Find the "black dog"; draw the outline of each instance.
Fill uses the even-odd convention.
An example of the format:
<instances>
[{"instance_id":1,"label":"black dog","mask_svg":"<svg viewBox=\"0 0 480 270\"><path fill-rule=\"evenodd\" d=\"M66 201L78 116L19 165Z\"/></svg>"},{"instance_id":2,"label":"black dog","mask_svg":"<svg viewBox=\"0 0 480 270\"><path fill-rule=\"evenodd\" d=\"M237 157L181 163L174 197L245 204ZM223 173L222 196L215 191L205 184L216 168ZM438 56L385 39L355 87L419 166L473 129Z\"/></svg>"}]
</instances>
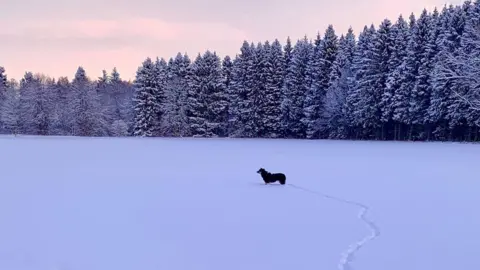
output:
<instances>
[{"instance_id":1,"label":"black dog","mask_svg":"<svg viewBox=\"0 0 480 270\"><path fill-rule=\"evenodd\" d=\"M285 185L286 181L286 177L285 174L281 173L271 173L267 171L263 168L261 168L256 172L262 175L261 176L266 184L273 183L277 181L282 185Z\"/></svg>"}]
</instances>

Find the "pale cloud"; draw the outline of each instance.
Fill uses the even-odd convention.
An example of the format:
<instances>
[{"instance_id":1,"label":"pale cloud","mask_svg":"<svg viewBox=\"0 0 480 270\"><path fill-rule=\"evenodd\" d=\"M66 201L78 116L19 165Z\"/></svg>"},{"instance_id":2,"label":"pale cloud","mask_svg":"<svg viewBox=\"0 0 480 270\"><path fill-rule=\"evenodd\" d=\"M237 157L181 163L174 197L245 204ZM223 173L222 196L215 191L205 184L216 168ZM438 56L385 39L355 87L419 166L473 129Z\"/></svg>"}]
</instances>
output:
<instances>
[{"instance_id":1,"label":"pale cloud","mask_svg":"<svg viewBox=\"0 0 480 270\"><path fill-rule=\"evenodd\" d=\"M36 39L50 38L54 39L63 38L93 38L134 37L142 37L151 38L159 41L172 40L181 40L202 37L225 40L232 39L239 40L247 37L246 33L238 29L232 27L224 23L216 23L202 22L198 23L188 22L166 22L161 20L148 18L127 18L120 20L54 20L56 19L31 21L26 20L13 28L0 28L0 35L17 36L26 37ZM1 25L5 23L0 20Z\"/></svg>"},{"instance_id":2,"label":"pale cloud","mask_svg":"<svg viewBox=\"0 0 480 270\"><path fill-rule=\"evenodd\" d=\"M7 71L15 71L14 77L18 79L26 71L43 72L57 77L61 75L71 75L73 69L81 65L86 68L87 73L94 72L93 77L97 77L103 68L109 70L115 66L125 75L124 79L133 78L137 67L148 56L154 58L158 56L168 59L180 51L190 53L192 58L197 54L208 49L215 50L216 44L220 45L220 51L224 54L229 52L221 49L226 45L230 47L237 47L247 36L245 32L234 28L224 23L213 23L205 22L199 23L187 22L183 23L169 22L148 18L128 18L121 20L52 20L22 21L14 32L11 28L0 29L1 46L4 50L14 52L23 52L19 55L11 54L2 57L8 64L0 63L6 66ZM64 71L67 66L68 72Z\"/></svg>"},{"instance_id":3,"label":"pale cloud","mask_svg":"<svg viewBox=\"0 0 480 270\"><path fill-rule=\"evenodd\" d=\"M9 76L18 79L27 71L42 72L57 77L63 75L71 77L79 65L84 66L91 77L101 76L101 69L111 70L115 65L126 80L134 77L136 69L147 56L169 58L175 56L177 52L188 53L193 60L198 53L209 49L223 56L227 54L233 56L238 52L244 40L258 42L277 38L284 44L288 35L294 41L306 35L313 39L318 31L323 34L329 24L333 24L338 35L346 32L351 25L358 36L364 25L377 25L385 18L395 21L401 13L407 19L411 12L418 14L425 8L432 10L435 5L440 8L449 3L442 0L307 0L284 1L264 0L135 0L71 0L67 1L53 0L3 0L0 12L0 24L7 27L0 28L0 65L5 67ZM452 0L451 4L461 4L463 0Z\"/></svg>"}]
</instances>

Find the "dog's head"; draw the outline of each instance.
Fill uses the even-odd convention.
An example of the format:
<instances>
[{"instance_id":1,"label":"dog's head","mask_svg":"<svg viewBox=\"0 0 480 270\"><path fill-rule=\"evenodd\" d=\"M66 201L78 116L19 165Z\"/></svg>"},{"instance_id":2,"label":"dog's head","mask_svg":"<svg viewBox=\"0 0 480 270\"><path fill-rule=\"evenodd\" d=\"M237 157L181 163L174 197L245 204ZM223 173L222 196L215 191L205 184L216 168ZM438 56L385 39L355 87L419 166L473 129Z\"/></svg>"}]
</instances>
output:
<instances>
[{"instance_id":1,"label":"dog's head","mask_svg":"<svg viewBox=\"0 0 480 270\"><path fill-rule=\"evenodd\" d=\"M263 168L260 168L257 172L257 173L261 174L266 172L267 171Z\"/></svg>"}]
</instances>

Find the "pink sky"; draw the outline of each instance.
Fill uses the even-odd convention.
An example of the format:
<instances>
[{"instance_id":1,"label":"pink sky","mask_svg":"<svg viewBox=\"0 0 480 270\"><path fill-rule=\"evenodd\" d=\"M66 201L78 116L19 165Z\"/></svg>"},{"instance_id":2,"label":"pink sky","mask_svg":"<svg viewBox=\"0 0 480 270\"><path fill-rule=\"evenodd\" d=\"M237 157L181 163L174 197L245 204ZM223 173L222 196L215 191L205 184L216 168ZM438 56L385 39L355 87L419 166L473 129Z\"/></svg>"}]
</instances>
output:
<instances>
[{"instance_id":1,"label":"pink sky","mask_svg":"<svg viewBox=\"0 0 480 270\"><path fill-rule=\"evenodd\" d=\"M431 11L436 5L440 9L446 4L462 4L461 0L449 2L438 0L299 0L292 1L254 0L138 0L134 1L122 0L71 0L67 1L53 0L3 0L0 14L0 66L4 66L9 78L20 79L26 71L39 72L55 77L64 76L72 77L79 65L83 66L91 78L99 77L103 68L109 72L116 66L123 79L133 79L137 68L146 57L162 57L168 60L179 52L186 52L193 61L197 54L208 49L216 51L222 58L227 54L233 57L238 51L244 39L255 42L278 38L284 45L287 35L294 41L306 34L313 39L318 31L323 34L328 24L333 24L338 35L345 33L350 24L357 35L364 25L379 24L385 17L395 21L401 13L407 18L412 11L418 15L424 7Z\"/></svg>"}]
</instances>

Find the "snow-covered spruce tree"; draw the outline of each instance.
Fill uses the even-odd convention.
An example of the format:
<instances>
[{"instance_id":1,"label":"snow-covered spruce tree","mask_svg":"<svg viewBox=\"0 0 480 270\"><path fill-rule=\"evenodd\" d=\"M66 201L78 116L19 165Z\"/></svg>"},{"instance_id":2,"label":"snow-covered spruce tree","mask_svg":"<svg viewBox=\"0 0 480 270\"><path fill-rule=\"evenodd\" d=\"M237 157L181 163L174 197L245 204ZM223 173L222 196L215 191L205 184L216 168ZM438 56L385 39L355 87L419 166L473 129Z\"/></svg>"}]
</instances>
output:
<instances>
[{"instance_id":1,"label":"snow-covered spruce tree","mask_svg":"<svg viewBox=\"0 0 480 270\"><path fill-rule=\"evenodd\" d=\"M19 114L20 108L19 91L13 87L7 87L4 98L2 107L0 107L0 120L3 125L3 132L16 135L20 132L20 119Z\"/></svg>"},{"instance_id":2,"label":"snow-covered spruce tree","mask_svg":"<svg viewBox=\"0 0 480 270\"><path fill-rule=\"evenodd\" d=\"M134 86L131 82L123 80L118 72L116 68L114 68L111 73L110 77L111 89L116 101L116 107L120 116L120 120L122 120L127 124L128 128L128 134L132 134L133 128L133 109L132 102L134 90Z\"/></svg>"},{"instance_id":3,"label":"snow-covered spruce tree","mask_svg":"<svg viewBox=\"0 0 480 270\"><path fill-rule=\"evenodd\" d=\"M326 122L326 130L330 138L335 139L347 139L350 135L348 123L348 117L346 107L347 97L352 87L353 72L351 67L356 44L353 30L350 26L346 35L339 38L339 48L337 56L333 64L330 76L330 81L325 100L325 109L323 113L323 118Z\"/></svg>"},{"instance_id":4,"label":"snow-covered spruce tree","mask_svg":"<svg viewBox=\"0 0 480 270\"><path fill-rule=\"evenodd\" d=\"M375 60L374 46L376 32L374 26L372 25L369 27L365 26L363 32L359 34L359 39L353 59L352 70L354 73L354 84L347 98L347 107L351 118L350 121L351 126L356 129L355 138L367 138L371 136L371 128L366 121L366 106L375 106L375 104L370 103L369 96L373 91L372 90L373 82L371 82L373 72L375 72L375 67L371 65Z\"/></svg>"},{"instance_id":5,"label":"snow-covered spruce tree","mask_svg":"<svg viewBox=\"0 0 480 270\"><path fill-rule=\"evenodd\" d=\"M372 46L370 37L369 36L369 28L365 25L362 32L359 35L357 43L354 50L351 62L352 79L351 84L347 92L344 110L348 127L349 135L348 137L355 139L361 138L362 134L361 122L359 121L360 117L357 110L360 99L360 94L358 86L358 82L365 76L365 71L363 67L365 66L364 60L364 56Z\"/></svg>"},{"instance_id":6,"label":"snow-covered spruce tree","mask_svg":"<svg viewBox=\"0 0 480 270\"><path fill-rule=\"evenodd\" d=\"M273 138L277 138L281 137L282 133L281 119L282 117L281 105L282 99L282 89L285 71L285 63L281 44L276 38L271 46L266 46L267 50L265 51L266 55L266 63L264 68L266 79L265 92L261 95L264 95L266 99L263 115L264 137Z\"/></svg>"},{"instance_id":7,"label":"snow-covered spruce tree","mask_svg":"<svg viewBox=\"0 0 480 270\"><path fill-rule=\"evenodd\" d=\"M260 42L256 47L253 43L246 47L242 47L245 51L246 61L242 63L243 77L239 102L239 118L242 126L241 137L251 137L249 138L261 137L264 132L263 119L263 115L266 99L264 95L265 89L265 72L264 67L266 63L265 52L264 46Z\"/></svg>"},{"instance_id":8,"label":"snow-covered spruce tree","mask_svg":"<svg viewBox=\"0 0 480 270\"><path fill-rule=\"evenodd\" d=\"M430 105L427 112L429 122L437 127L433 131L433 135L436 140L444 140L451 139L449 111L449 108L455 98L452 94L453 92L454 80L449 79L452 70L455 74L455 64L448 60L454 58L457 54L457 50L460 46L459 41L460 39L458 10L452 4L448 8L445 6L442 11L439 18L440 30L437 39L437 48L438 52L434 59L434 65L430 79L430 83L432 86Z\"/></svg>"},{"instance_id":9,"label":"snow-covered spruce tree","mask_svg":"<svg viewBox=\"0 0 480 270\"><path fill-rule=\"evenodd\" d=\"M307 138L327 138L328 136L327 119L323 118L323 114L325 110L325 97L330 81L330 77L334 62L337 56L339 43L338 38L332 25L329 25L326 30L322 40L318 35L315 41L315 47L308 66L307 75L310 85L305 97L304 106L304 112L305 116L302 120L306 127L306 134Z\"/></svg>"},{"instance_id":10,"label":"snow-covered spruce tree","mask_svg":"<svg viewBox=\"0 0 480 270\"><path fill-rule=\"evenodd\" d=\"M49 135L50 116L53 111L53 103L49 94L51 92L46 82L47 78L45 76L38 74L35 75L30 72L26 72L20 83L20 108L19 112L21 125L21 134L38 135Z\"/></svg>"},{"instance_id":11,"label":"snow-covered spruce tree","mask_svg":"<svg viewBox=\"0 0 480 270\"><path fill-rule=\"evenodd\" d=\"M109 86L109 90L110 98L112 101L112 106L114 112L112 121L112 125L117 121L123 121L127 126L129 131L131 130L133 109L131 105L131 98L130 94L131 90L131 85L121 79L120 75L116 67L114 67L110 75Z\"/></svg>"},{"instance_id":12,"label":"snow-covered spruce tree","mask_svg":"<svg viewBox=\"0 0 480 270\"><path fill-rule=\"evenodd\" d=\"M225 111L227 107L227 97L223 82L221 66L221 61L215 52L206 51L203 55L199 54L191 66L191 72L188 77L188 100L187 115L189 120L192 137L218 137L226 133L221 129L225 120Z\"/></svg>"},{"instance_id":13,"label":"snow-covered spruce tree","mask_svg":"<svg viewBox=\"0 0 480 270\"><path fill-rule=\"evenodd\" d=\"M124 136L128 135L132 125L131 112L132 108L131 103L131 99L128 93L130 86L122 80L116 67L115 66L109 75L104 69L102 72L102 76L97 79L96 88L101 100L102 111L109 126L108 131L110 136ZM124 124L127 128L127 131L125 135L122 129L119 133L119 130L124 128Z\"/></svg>"},{"instance_id":14,"label":"snow-covered spruce tree","mask_svg":"<svg viewBox=\"0 0 480 270\"><path fill-rule=\"evenodd\" d=\"M247 94L254 85L255 65L254 67L255 56L254 47L250 45L247 41L244 41L239 53L233 62L230 86L228 92L229 108L229 136L234 137L247 137L248 115L244 115L242 114L252 108L245 107L248 105Z\"/></svg>"},{"instance_id":15,"label":"snow-covered spruce tree","mask_svg":"<svg viewBox=\"0 0 480 270\"><path fill-rule=\"evenodd\" d=\"M259 42L255 48L255 56L254 67L255 71L254 76L254 84L247 94L247 101L244 105L244 109L248 108L248 110L243 110L250 115L242 114L248 119L245 131L248 137L258 138L259 137L266 137L266 130L265 119L267 111L268 102L266 89L268 81L270 78L270 63L267 55L271 49L270 43L268 41L263 44Z\"/></svg>"},{"instance_id":16,"label":"snow-covered spruce tree","mask_svg":"<svg viewBox=\"0 0 480 270\"><path fill-rule=\"evenodd\" d=\"M163 136L162 129L162 125L163 119L165 115L165 105L167 102L166 93L166 89L168 81L168 64L165 59L161 58L161 59L157 57L155 63L154 68L154 72L156 79L156 100L160 105L160 109L157 115L157 122L158 124L156 132L156 136Z\"/></svg>"},{"instance_id":17,"label":"snow-covered spruce tree","mask_svg":"<svg viewBox=\"0 0 480 270\"><path fill-rule=\"evenodd\" d=\"M284 66L284 70L287 70L291 63L293 47L291 41L290 37L287 37L286 43L284 47L283 46Z\"/></svg>"},{"instance_id":18,"label":"snow-covered spruce tree","mask_svg":"<svg viewBox=\"0 0 480 270\"><path fill-rule=\"evenodd\" d=\"M308 64L314 49L313 44L305 37L297 42L293 48L291 61L287 71L282 89L284 99L282 101L282 125L284 136L288 138L306 138L306 125L300 120L304 118L304 105L305 95L310 86L306 73L307 75Z\"/></svg>"},{"instance_id":19,"label":"snow-covered spruce tree","mask_svg":"<svg viewBox=\"0 0 480 270\"><path fill-rule=\"evenodd\" d=\"M413 65L410 69L415 75L415 81L411 90L409 106L409 112L411 124L409 139L428 139L430 134L430 129L425 129L427 122L427 110L429 106L431 93L432 89L430 85L430 76L433 65L433 59L436 53L436 48L435 44L436 38L435 28L438 17L437 12L433 16L424 9L420 16L412 33L412 44L415 43L409 52L414 53L407 58L407 63Z\"/></svg>"},{"instance_id":20,"label":"snow-covered spruce tree","mask_svg":"<svg viewBox=\"0 0 480 270\"><path fill-rule=\"evenodd\" d=\"M242 126L240 120L239 102L241 98L240 90L242 89L242 78L243 71L241 63L243 62L241 56L242 55L236 55L232 62L231 74L231 78L230 83L227 89L228 105L228 110L227 129L229 137L240 137L242 132Z\"/></svg>"},{"instance_id":21,"label":"snow-covered spruce tree","mask_svg":"<svg viewBox=\"0 0 480 270\"><path fill-rule=\"evenodd\" d=\"M283 81L281 91L281 118L280 127L281 125L280 137L284 138L288 136L289 132L287 129L288 117L288 107L284 107L288 104L286 102L288 97L285 86L285 81L288 70L291 65L292 54L293 48L290 37L287 37L286 43L283 48L284 73L283 77Z\"/></svg>"},{"instance_id":22,"label":"snow-covered spruce tree","mask_svg":"<svg viewBox=\"0 0 480 270\"><path fill-rule=\"evenodd\" d=\"M204 55L205 64L211 68L211 71L209 75L210 81L207 93L208 110L209 114L208 123L208 128L210 132L219 137L228 137L228 131L225 124L228 118L228 96L224 81L222 66L222 62L219 56L214 52L207 51Z\"/></svg>"},{"instance_id":23,"label":"snow-covered spruce tree","mask_svg":"<svg viewBox=\"0 0 480 270\"><path fill-rule=\"evenodd\" d=\"M466 20L463 33L462 32L461 46L460 50L462 55L468 55L470 59L465 62L467 68L462 70L468 70L465 77L469 77L469 83L464 95L465 99L470 100L470 102L463 102L468 104L466 118L468 129L465 133L465 140L473 141L479 141L480 113L480 78L480 69L478 64L480 63L480 1L477 0L473 3L468 3L471 1L464 2L464 8L466 15ZM473 64L471 59L476 59L477 65ZM467 9L465 6L467 3L472 5ZM475 77L476 81L471 80Z\"/></svg>"},{"instance_id":24,"label":"snow-covered spruce tree","mask_svg":"<svg viewBox=\"0 0 480 270\"><path fill-rule=\"evenodd\" d=\"M111 128L111 132L112 136L119 137L129 136L128 135L128 126L125 121L120 119L121 120L116 120L112 123Z\"/></svg>"},{"instance_id":25,"label":"snow-covered spruce tree","mask_svg":"<svg viewBox=\"0 0 480 270\"><path fill-rule=\"evenodd\" d=\"M57 89L57 83L55 79L44 76L42 76L41 83L44 89L44 96L47 105L45 110L47 115L46 115L48 123L47 135L57 135L57 131L58 131L56 126L54 126L56 115L56 102L58 98L57 95L58 94Z\"/></svg>"},{"instance_id":26,"label":"snow-covered spruce tree","mask_svg":"<svg viewBox=\"0 0 480 270\"><path fill-rule=\"evenodd\" d=\"M474 15L478 12L478 1L470 9L450 6L449 11L450 28L439 35L441 39L440 51L438 55L433 77L434 89L432 96L432 104L430 110L430 115L441 121L444 117L443 123L448 123L448 139L453 140L465 140L478 139L478 127L479 101L480 96L478 90L479 86L480 70L478 63L480 62L480 38L478 18ZM438 134L443 134L447 132L441 124L437 129ZM431 108L437 104L439 105L437 109Z\"/></svg>"},{"instance_id":27,"label":"snow-covered spruce tree","mask_svg":"<svg viewBox=\"0 0 480 270\"><path fill-rule=\"evenodd\" d=\"M6 99L8 89L8 85L7 83L8 81L7 76L5 73L5 68L1 66L0 67L0 112L1 112L3 104L3 103ZM4 132L3 128L3 124L1 118L0 119L0 134Z\"/></svg>"},{"instance_id":28,"label":"snow-covered spruce tree","mask_svg":"<svg viewBox=\"0 0 480 270\"><path fill-rule=\"evenodd\" d=\"M111 94L111 89L110 78L106 70L102 70L102 76L97 78L97 80L92 82L99 98L101 110L104 116L106 122L107 128L107 132L109 136L112 136L110 129L112 123L116 117L116 112L113 98Z\"/></svg>"},{"instance_id":29,"label":"snow-covered spruce tree","mask_svg":"<svg viewBox=\"0 0 480 270\"><path fill-rule=\"evenodd\" d=\"M5 68L1 66L0 67L0 102L5 99L7 90L8 80L7 76L5 72Z\"/></svg>"},{"instance_id":30,"label":"snow-covered spruce tree","mask_svg":"<svg viewBox=\"0 0 480 270\"><path fill-rule=\"evenodd\" d=\"M77 136L108 136L108 132L109 124L104 115L99 96L94 85L87 76L83 67L79 67L71 84L71 91L68 97L69 109L69 113L72 117L70 120L70 125L72 129L72 135Z\"/></svg>"},{"instance_id":31,"label":"snow-covered spruce tree","mask_svg":"<svg viewBox=\"0 0 480 270\"><path fill-rule=\"evenodd\" d=\"M320 122L320 115L322 108L323 110L324 93L321 83L322 78L323 56L323 51L322 49L324 45L320 33L318 33L313 43L313 49L309 57L305 75L305 84L307 89L304 95L303 108L303 115L300 120L305 127L306 138L309 139L319 138Z\"/></svg>"},{"instance_id":32,"label":"snow-covered spruce tree","mask_svg":"<svg viewBox=\"0 0 480 270\"><path fill-rule=\"evenodd\" d=\"M409 26L401 14L395 24L391 27L391 31L394 41L390 59L388 64L389 70L385 87L385 90L382 95L381 102L381 106L382 112L381 121L391 128L393 127L393 139L396 140L400 139L399 133L400 127L399 122L394 121L393 115L394 109L394 98L397 90L399 89L402 82L401 79L403 75L401 72L403 67L402 66L406 57L406 50L410 37ZM400 99L400 96L396 97Z\"/></svg>"},{"instance_id":33,"label":"snow-covered spruce tree","mask_svg":"<svg viewBox=\"0 0 480 270\"><path fill-rule=\"evenodd\" d=\"M121 79L119 74L116 68L113 68L111 74L108 74L106 70L102 70L102 76L98 78L96 84L96 88L101 100L101 105L103 109L103 113L110 126L109 130L109 134L112 135L114 131L112 129L113 122L118 120L122 120L126 123L128 111L128 105L130 101L127 104L125 97L126 92L127 88L125 84Z\"/></svg>"},{"instance_id":34,"label":"snow-covered spruce tree","mask_svg":"<svg viewBox=\"0 0 480 270\"><path fill-rule=\"evenodd\" d=\"M134 113L133 136L151 137L155 136L159 126L158 116L161 111L161 104L158 98L159 86L158 74L156 65L151 58L147 58L137 70L136 77L134 84L135 89L133 101Z\"/></svg>"},{"instance_id":35,"label":"snow-covered spruce tree","mask_svg":"<svg viewBox=\"0 0 480 270\"><path fill-rule=\"evenodd\" d=\"M67 77L59 77L56 83L53 87L52 91L53 101L53 110L50 121L50 134L59 135L71 135L70 121L71 115L69 115L68 106L68 96L72 88L69 81Z\"/></svg>"},{"instance_id":36,"label":"snow-covered spruce tree","mask_svg":"<svg viewBox=\"0 0 480 270\"><path fill-rule=\"evenodd\" d=\"M226 114L225 121L223 124L222 129L225 130L226 134L225 134L227 137L230 136L231 130L229 120L231 116L230 115L231 100L230 100L232 95L231 90L232 71L233 69L233 62L230 56L226 55L222 61L222 76L223 80L224 88L226 92L227 100L227 107L225 112Z\"/></svg>"},{"instance_id":37,"label":"snow-covered spruce tree","mask_svg":"<svg viewBox=\"0 0 480 270\"><path fill-rule=\"evenodd\" d=\"M188 136L189 132L189 125L186 113L188 85L187 87L187 76L189 71L189 67L191 63L190 58L185 54L178 53L175 58L171 58L168 63L167 76L166 95L165 106L164 104L165 114L162 123L162 134L168 136L181 137Z\"/></svg>"},{"instance_id":38,"label":"snow-covered spruce tree","mask_svg":"<svg viewBox=\"0 0 480 270\"><path fill-rule=\"evenodd\" d=\"M398 133L396 137L400 140L408 139L410 132L411 116L409 113L408 109L410 105L410 95L415 83L417 65L414 47L415 49L416 42L413 34L416 30L416 19L413 13L409 16L409 37L405 56L403 61L394 72L399 75L394 84L398 86L395 91L392 101L393 116L392 118L398 128Z\"/></svg>"},{"instance_id":39,"label":"snow-covered spruce tree","mask_svg":"<svg viewBox=\"0 0 480 270\"><path fill-rule=\"evenodd\" d=\"M248 118L253 120L253 128L252 137L257 137L276 138L280 136L281 128L280 124L281 116L281 88L283 84L283 72L284 65L282 49L281 45L277 39L271 44L267 41L263 44L259 43L256 48L255 53L255 73L254 86L249 93L247 99L252 108L250 112L252 115Z\"/></svg>"},{"instance_id":40,"label":"snow-covered spruce tree","mask_svg":"<svg viewBox=\"0 0 480 270\"><path fill-rule=\"evenodd\" d=\"M366 90L371 92L361 96L365 99L363 115L364 126L369 129L369 133L377 139L384 140L393 136L388 136L390 126L387 125L390 119L385 119L388 121L382 121L382 116L385 109L389 107L390 104L382 103L386 87L388 75L392 72L390 62L395 42L394 35L392 32L392 24L390 20L384 19L380 25L374 39L374 43L371 67L371 72L368 77L371 82L371 88Z\"/></svg>"},{"instance_id":41,"label":"snow-covered spruce tree","mask_svg":"<svg viewBox=\"0 0 480 270\"><path fill-rule=\"evenodd\" d=\"M25 72L24 76L20 80L19 94L20 104L19 110L20 126L19 133L24 134L33 135L37 135L32 128L33 124L33 119L35 112L36 105L34 107L36 91L39 87L39 82L34 77L33 72Z\"/></svg>"},{"instance_id":42,"label":"snow-covered spruce tree","mask_svg":"<svg viewBox=\"0 0 480 270\"><path fill-rule=\"evenodd\" d=\"M469 92L470 86L463 81L456 79L450 88L451 101L448 107L447 114L447 118L449 121L449 127L451 134L450 133L451 140L465 140L465 134L469 133L468 122L467 118L469 113L470 105L460 98L459 97L469 96ZM468 55L470 48L465 49L464 53L462 53L462 40L465 34L467 18L469 18L472 11L470 4L470 1L465 1L463 5L456 7L453 16L451 26L451 34L452 38L456 36L458 39L452 41L451 45L455 47L453 55L456 58L462 59L461 55ZM457 74L466 72L460 68L471 65L461 64L463 65L453 70L457 70ZM468 57L474 58L474 54Z\"/></svg>"}]
</instances>

